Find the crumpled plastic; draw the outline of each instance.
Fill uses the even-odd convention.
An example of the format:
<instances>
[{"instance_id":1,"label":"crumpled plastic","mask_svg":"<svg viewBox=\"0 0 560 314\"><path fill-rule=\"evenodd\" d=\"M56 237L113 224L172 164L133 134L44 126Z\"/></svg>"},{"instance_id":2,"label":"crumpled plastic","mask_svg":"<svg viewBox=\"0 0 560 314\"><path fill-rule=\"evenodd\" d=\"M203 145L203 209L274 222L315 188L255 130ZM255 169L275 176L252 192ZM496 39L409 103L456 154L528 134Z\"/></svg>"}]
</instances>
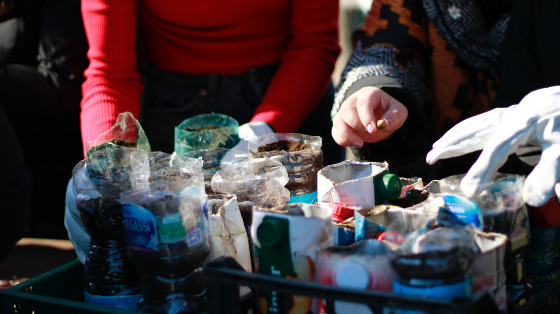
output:
<instances>
[{"instance_id":1,"label":"crumpled plastic","mask_svg":"<svg viewBox=\"0 0 560 314\"><path fill-rule=\"evenodd\" d=\"M290 193L285 186L288 181L288 174L286 169L280 162L267 158L257 158L234 164L220 170L213 176L211 183L212 189L215 193L232 194L236 194L241 211L247 215L246 212L251 210L253 206L268 208L286 205L289 200ZM244 224L249 225L248 220Z\"/></svg>"}]
</instances>

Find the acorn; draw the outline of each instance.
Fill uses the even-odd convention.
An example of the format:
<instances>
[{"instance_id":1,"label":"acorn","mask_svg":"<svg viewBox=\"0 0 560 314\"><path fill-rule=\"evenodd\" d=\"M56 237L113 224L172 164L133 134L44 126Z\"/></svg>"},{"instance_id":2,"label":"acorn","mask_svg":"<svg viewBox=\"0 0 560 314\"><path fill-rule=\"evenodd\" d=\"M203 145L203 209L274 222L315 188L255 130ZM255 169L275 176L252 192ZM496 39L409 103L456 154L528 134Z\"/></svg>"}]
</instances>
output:
<instances>
[{"instance_id":1,"label":"acorn","mask_svg":"<svg viewBox=\"0 0 560 314\"><path fill-rule=\"evenodd\" d=\"M381 119L376 121L376 125L378 129L383 129L387 125L387 121L385 119Z\"/></svg>"}]
</instances>

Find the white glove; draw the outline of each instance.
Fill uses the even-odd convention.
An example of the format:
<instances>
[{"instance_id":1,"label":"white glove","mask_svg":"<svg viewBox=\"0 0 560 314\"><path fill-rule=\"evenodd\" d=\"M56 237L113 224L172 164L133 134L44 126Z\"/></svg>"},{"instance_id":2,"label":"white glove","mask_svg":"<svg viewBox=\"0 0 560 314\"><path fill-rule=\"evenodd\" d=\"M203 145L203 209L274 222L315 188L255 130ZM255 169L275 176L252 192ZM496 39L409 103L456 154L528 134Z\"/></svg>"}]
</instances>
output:
<instances>
[{"instance_id":1,"label":"white glove","mask_svg":"<svg viewBox=\"0 0 560 314\"><path fill-rule=\"evenodd\" d=\"M267 123L263 122L250 122L244 124L239 127L238 131L240 139L239 143L228 151L221 160L221 164L222 168L233 163L240 161L244 159L248 158L248 141L256 138L259 136L275 132L272 129Z\"/></svg>"},{"instance_id":2,"label":"white glove","mask_svg":"<svg viewBox=\"0 0 560 314\"><path fill-rule=\"evenodd\" d=\"M461 189L464 194L469 197L481 192L485 188L485 184L491 180L510 154L521 145L529 144L540 145L542 149L540 161L526 178L523 197L526 203L533 206L541 206L553 196L555 184L560 180L560 86L555 86L534 91L525 96L518 105L492 110L465 120L453 127L434 144L426 159L429 164L434 164L437 160L458 156L483 149L481 155L462 180Z\"/></svg>"}]
</instances>

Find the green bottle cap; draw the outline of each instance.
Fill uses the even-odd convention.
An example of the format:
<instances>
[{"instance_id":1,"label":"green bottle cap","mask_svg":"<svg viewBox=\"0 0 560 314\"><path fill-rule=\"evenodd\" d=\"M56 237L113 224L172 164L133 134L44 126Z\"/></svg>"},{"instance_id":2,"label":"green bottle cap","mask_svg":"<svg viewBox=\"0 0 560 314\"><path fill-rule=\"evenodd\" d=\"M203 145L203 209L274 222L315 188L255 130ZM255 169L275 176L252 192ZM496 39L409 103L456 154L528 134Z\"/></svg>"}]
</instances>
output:
<instances>
[{"instance_id":1,"label":"green bottle cap","mask_svg":"<svg viewBox=\"0 0 560 314\"><path fill-rule=\"evenodd\" d=\"M397 199L400 195L402 189L402 185L399 177L395 174L385 173L379 183L378 187L378 192L380 197L384 200L392 200Z\"/></svg>"},{"instance_id":2,"label":"green bottle cap","mask_svg":"<svg viewBox=\"0 0 560 314\"><path fill-rule=\"evenodd\" d=\"M285 237L283 225L281 221L274 219L266 219L261 222L257 229L257 238L262 246L269 247L281 245Z\"/></svg>"}]
</instances>

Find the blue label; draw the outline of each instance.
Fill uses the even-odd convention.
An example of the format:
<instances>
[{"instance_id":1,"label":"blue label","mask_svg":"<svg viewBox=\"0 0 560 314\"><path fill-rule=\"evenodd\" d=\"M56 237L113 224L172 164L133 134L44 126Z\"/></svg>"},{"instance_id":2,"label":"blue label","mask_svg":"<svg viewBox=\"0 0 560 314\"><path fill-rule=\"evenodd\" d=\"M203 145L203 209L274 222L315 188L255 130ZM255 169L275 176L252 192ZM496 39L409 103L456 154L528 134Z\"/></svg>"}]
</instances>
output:
<instances>
[{"instance_id":1,"label":"blue label","mask_svg":"<svg viewBox=\"0 0 560 314\"><path fill-rule=\"evenodd\" d=\"M157 221L153 214L148 210L135 204L125 203L122 206L123 219L127 237L127 242L132 245L158 250L158 246L159 242L157 228Z\"/></svg>"},{"instance_id":2,"label":"blue label","mask_svg":"<svg viewBox=\"0 0 560 314\"><path fill-rule=\"evenodd\" d=\"M468 278L467 280L445 285L417 286L411 286L402 284L397 281L393 281L393 292L396 294L421 297L444 301L459 297L471 297L473 288L472 285L472 279ZM414 310L393 309L396 314L415 314L426 313L426 312Z\"/></svg>"},{"instance_id":3,"label":"blue label","mask_svg":"<svg viewBox=\"0 0 560 314\"><path fill-rule=\"evenodd\" d=\"M415 286L401 284L397 281L393 281L393 293L398 294L412 296L418 296L438 300L450 300L459 297L471 297L472 293L472 279L468 277L468 279L454 283L448 284L437 285Z\"/></svg>"},{"instance_id":4,"label":"blue label","mask_svg":"<svg viewBox=\"0 0 560 314\"><path fill-rule=\"evenodd\" d=\"M482 213L477 204L467 198L459 196L453 195L442 195L447 209L451 212L458 218L466 224L475 228L480 229L482 228Z\"/></svg>"},{"instance_id":5,"label":"blue label","mask_svg":"<svg viewBox=\"0 0 560 314\"><path fill-rule=\"evenodd\" d=\"M187 236L187 243L189 247L192 247L202 243L203 238L202 235L201 229L198 227L188 231Z\"/></svg>"},{"instance_id":6,"label":"blue label","mask_svg":"<svg viewBox=\"0 0 560 314\"><path fill-rule=\"evenodd\" d=\"M288 200L289 205L291 203L304 203L313 204L317 203L317 193L316 191L314 192L302 195L292 196L291 196L289 202Z\"/></svg>"}]
</instances>

